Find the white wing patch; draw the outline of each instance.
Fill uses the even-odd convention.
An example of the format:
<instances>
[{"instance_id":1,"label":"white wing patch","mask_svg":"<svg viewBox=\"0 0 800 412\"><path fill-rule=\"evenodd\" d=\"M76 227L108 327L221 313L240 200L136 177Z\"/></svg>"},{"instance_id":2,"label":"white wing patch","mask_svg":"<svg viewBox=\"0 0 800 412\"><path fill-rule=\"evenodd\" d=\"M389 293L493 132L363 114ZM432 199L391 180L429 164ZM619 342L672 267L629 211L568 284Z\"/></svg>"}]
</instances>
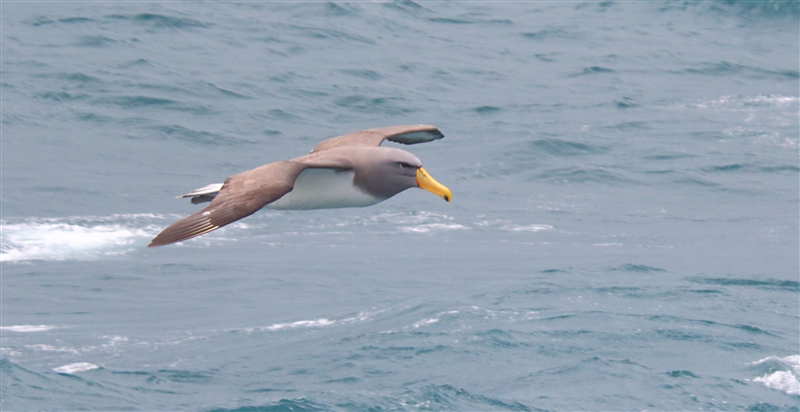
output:
<instances>
[{"instance_id":1,"label":"white wing patch","mask_svg":"<svg viewBox=\"0 0 800 412\"><path fill-rule=\"evenodd\" d=\"M268 204L266 208L281 210L300 210L370 206L383 200L372 196L362 191L353 185L354 172L350 170L345 171L323 168L310 168L303 171L296 179L293 190L274 202Z\"/></svg>"}]
</instances>

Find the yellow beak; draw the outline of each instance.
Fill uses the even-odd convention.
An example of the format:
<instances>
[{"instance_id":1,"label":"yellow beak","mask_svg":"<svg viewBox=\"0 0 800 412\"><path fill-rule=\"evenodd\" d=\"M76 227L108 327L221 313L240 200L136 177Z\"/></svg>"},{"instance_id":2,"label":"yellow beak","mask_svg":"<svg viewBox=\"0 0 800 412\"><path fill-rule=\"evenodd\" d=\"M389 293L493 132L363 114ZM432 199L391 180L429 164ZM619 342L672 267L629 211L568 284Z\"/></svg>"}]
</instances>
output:
<instances>
[{"instance_id":1,"label":"yellow beak","mask_svg":"<svg viewBox=\"0 0 800 412\"><path fill-rule=\"evenodd\" d=\"M432 178L422 167L417 169L416 176L416 180L419 187L436 195L441 197L449 203L452 198L452 194L449 189Z\"/></svg>"}]
</instances>

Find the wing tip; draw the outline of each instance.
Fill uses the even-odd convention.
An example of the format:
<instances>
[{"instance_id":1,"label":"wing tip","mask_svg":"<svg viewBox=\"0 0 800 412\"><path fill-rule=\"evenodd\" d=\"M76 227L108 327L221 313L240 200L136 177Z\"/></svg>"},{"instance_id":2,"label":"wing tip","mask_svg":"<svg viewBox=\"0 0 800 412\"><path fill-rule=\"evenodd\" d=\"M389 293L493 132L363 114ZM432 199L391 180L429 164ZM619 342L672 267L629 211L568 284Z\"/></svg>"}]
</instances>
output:
<instances>
[{"instance_id":1,"label":"wing tip","mask_svg":"<svg viewBox=\"0 0 800 412\"><path fill-rule=\"evenodd\" d=\"M219 228L220 226L212 224L207 218L202 220L196 220L197 214L189 216L174 223L166 228L154 238L153 238L146 248L158 247L180 242L208 233Z\"/></svg>"}]
</instances>

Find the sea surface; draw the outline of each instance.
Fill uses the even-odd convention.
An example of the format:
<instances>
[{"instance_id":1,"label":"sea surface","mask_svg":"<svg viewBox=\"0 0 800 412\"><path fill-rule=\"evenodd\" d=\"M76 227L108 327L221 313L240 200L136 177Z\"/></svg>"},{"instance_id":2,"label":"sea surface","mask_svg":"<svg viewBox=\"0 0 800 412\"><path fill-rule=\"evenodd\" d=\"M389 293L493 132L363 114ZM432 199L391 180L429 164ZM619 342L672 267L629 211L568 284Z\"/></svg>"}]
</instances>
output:
<instances>
[{"instance_id":1,"label":"sea surface","mask_svg":"<svg viewBox=\"0 0 800 412\"><path fill-rule=\"evenodd\" d=\"M2 236L0 297L1 410L192 410L196 411L481 410L797 410L800 399L800 6L797 1L255 2L157 2L22 1L1 3ZM453 190L452 203L415 188L372 207L310 211L264 211L201 238L150 250L147 242L168 224L199 209L178 195L262 164L303 155L322 139L367 128L419 123L436 125L446 136L442 141L402 147L418 156L432 176Z\"/></svg>"}]
</instances>

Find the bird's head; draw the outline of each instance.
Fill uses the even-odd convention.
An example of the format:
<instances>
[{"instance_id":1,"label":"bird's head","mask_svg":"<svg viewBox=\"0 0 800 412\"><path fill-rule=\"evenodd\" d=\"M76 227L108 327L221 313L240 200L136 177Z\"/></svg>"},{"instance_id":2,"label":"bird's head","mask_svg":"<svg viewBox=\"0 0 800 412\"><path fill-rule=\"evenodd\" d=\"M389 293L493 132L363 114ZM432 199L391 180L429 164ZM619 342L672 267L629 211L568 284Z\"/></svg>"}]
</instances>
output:
<instances>
[{"instance_id":1,"label":"bird's head","mask_svg":"<svg viewBox=\"0 0 800 412\"><path fill-rule=\"evenodd\" d=\"M415 156L401 149L376 147L378 148L368 148L368 156L363 157L359 165L362 170L356 173L356 185L364 188L369 192L379 194L386 199L409 188L418 187L430 192L450 202L453 196L449 189L432 178L422 166L422 162Z\"/></svg>"}]
</instances>

